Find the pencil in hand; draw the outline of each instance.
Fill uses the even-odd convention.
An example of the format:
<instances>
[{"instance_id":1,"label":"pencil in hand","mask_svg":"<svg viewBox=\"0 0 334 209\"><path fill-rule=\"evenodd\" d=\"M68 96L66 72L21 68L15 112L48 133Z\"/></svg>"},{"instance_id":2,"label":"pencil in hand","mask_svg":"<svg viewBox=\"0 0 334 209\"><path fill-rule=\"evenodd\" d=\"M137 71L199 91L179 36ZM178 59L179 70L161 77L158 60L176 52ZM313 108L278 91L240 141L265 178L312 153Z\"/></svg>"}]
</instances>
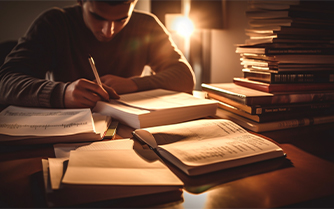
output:
<instances>
[{"instance_id":1,"label":"pencil in hand","mask_svg":"<svg viewBox=\"0 0 334 209\"><path fill-rule=\"evenodd\" d=\"M106 91L105 89L104 89L100 78L96 68L95 63L91 55L90 54L88 59L94 74L96 80L98 85L104 90ZM111 90L107 91L109 94L109 96L113 98L114 99L119 99L119 95L117 94L115 90L112 89L112 92Z\"/></svg>"},{"instance_id":2,"label":"pencil in hand","mask_svg":"<svg viewBox=\"0 0 334 209\"><path fill-rule=\"evenodd\" d=\"M99 86L103 89L102 83L101 81L95 65L95 63L91 55L90 54L88 59L90 63L92 69L96 80Z\"/></svg>"}]
</instances>

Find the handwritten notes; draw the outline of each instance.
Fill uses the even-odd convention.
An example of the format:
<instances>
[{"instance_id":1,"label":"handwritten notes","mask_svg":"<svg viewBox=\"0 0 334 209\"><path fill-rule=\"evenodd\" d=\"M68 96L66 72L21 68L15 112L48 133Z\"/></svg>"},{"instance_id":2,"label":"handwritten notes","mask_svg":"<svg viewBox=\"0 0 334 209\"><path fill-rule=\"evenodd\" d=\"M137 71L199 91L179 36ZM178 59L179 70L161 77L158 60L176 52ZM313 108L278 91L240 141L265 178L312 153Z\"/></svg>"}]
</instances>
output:
<instances>
[{"instance_id":1,"label":"handwritten notes","mask_svg":"<svg viewBox=\"0 0 334 209\"><path fill-rule=\"evenodd\" d=\"M71 135L75 134L82 133L94 132L94 123L92 117L91 111L89 108L79 109L55 109L33 108L28 108L12 106L9 106L0 113L0 134L8 135L13 136L60 136Z\"/></svg>"}]
</instances>

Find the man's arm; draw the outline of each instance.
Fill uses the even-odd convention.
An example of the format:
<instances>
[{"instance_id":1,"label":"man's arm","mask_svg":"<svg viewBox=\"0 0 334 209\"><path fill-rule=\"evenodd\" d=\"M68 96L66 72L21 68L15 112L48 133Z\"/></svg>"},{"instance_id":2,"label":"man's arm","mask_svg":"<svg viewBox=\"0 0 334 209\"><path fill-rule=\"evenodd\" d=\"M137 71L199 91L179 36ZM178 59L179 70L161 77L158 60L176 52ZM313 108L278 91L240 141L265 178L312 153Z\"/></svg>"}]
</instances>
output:
<instances>
[{"instance_id":1,"label":"man's arm","mask_svg":"<svg viewBox=\"0 0 334 209\"><path fill-rule=\"evenodd\" d=\"M195 77L192 69L190 65L186 59L171 38L171 36L167 30L159 20L155 17L155 22L152 26L150 37L149 52L149 60L148 64L151 68L153 72L153 75L145 77L137 78L133 78L133 81L137 84L139 88L149 88L149 86L154 86L154 88L160 88L191 93L192 93L195 83Z\"/></svg>"},{"instance_id":2,"label":"man's arm","mask_svg":"<svg viewBox=\"0 0 334 209\"><path fill-rule=\"evenodd\" d=\"M45 79L47 73L57 71L57 63L61 61L62 57L59 57L56 52L57 47L61 49L62 38L67 38L66 33L63 34L64 28L63 16L61 10L52 10L47 12L37 19L30 28L24 38L20 39L18 44L9 55L0 70L0 104L9 105L29 106L38 107L55 107L59 108L68 107L93 107L98 100L109 100L109 94L111 98L118 98L118 95L110 88L106 88L107 91L102 90L96 83L82 79L78 79L71 82L59 82ZM72 70L69 68L68 74ZM66 77L65 73L63 76Z\"/></svg>"},{"instance_id":3,"label":"man's arm","mask_svg":"<svg viewBox=\"0 0 334 209\"><path fill-rule=\"evenodd\" d=\"M124 56L119 61L120 65L117 67L123 70L123 77L112 75L105 75L101 77L102 81L106 84L114 88L120 94L136 91L140 91L161 88L171 90L191 93L194 87L195 81L193 70L185 58L170 38L169 34L162 24L153 16L149 14L141 12L138 12L133 15L132 19L120 34L124 38L120 39L133 44L122 44L125 46L125 50L122 55ZM149 76L139 77L141 72L136 71L137 76L129 75L127 78L124 72L135 72L128 66L137 67L137 63L141 68L143 63L151 68L153 73ZM137 40L132 42L128 40ZM130 53L128 57L126 53Z\"/></svg>"},{"instance_id":4,"label":"man's arm","mask_svg":"<svg viewBox=\"0 0 334 209\"><path fill-rule=\"evenodd\" d=\"M7 57L4 64L0 70L0 103L8 105L10 104L15 105L28 106L51 107L51 99L55 98L54 102L55 102L54 106L59 107L63 106L63 98L62 96L66 88L66 83L50 81L45 79L46 74L50 69L54 62L53 58L55 46L54 34L50 22L47 21L52 12L47 12L40 16L31 26L24 37L19 40L17 45Z\"/></svg>"},{"instance_id":5,"label":"man's arm","mask_svg":"<svg viewBox=\"0 0 334 209\"><path fill-rule=\"evenodd\" d=\"M113 89L119 94L124 94L138 91L138 87L134 81L130 78L125 78L109 74L101 77L101 81L107 86L112 88Z\"/></svg>"}]
</instances>

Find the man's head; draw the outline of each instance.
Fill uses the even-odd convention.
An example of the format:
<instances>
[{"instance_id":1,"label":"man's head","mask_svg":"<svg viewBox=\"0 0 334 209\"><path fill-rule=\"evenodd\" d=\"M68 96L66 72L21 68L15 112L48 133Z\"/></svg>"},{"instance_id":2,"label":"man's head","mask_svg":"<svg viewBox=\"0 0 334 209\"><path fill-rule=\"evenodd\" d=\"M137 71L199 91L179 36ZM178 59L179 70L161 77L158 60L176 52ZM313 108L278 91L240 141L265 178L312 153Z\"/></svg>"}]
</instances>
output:
<instances>
[{"instance_id":1,"label":"man's head","mask_svg":"<svg viewBox=\"0 0 334 209\"><path fill-rule=\"evenodd\" d=\"M83 18L86 25L92 32L98 41L107 42L111 40L117 33L123 29L128 22L131 16L137 0L124 0L104 1L80 0L77 2L81 5L83 14Z\"/></svg>"}]
</instances>

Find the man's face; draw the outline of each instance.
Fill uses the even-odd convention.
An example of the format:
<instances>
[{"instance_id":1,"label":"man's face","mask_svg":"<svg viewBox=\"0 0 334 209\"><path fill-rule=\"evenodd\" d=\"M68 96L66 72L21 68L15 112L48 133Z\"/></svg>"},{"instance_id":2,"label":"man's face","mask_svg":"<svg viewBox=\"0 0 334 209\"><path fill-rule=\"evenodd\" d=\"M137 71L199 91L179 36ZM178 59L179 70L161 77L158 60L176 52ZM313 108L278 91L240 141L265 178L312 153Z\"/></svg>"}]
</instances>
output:
<instances>
[{"instance_id":1,"label":"man's face","mask_svg":"<svg viewBox=\"0 0 334 209\"><path fill-rule=\"evenodd\" d=\"M111 40L117 33L123 29L128 22L132 14L136 1L129 3L114 5L110 5L104 2L88 1L84 1L86 2L81 3L83 14L83 18L86 25L92 32L98 41L107 42Z\"/></svg>"}]
</instances>

